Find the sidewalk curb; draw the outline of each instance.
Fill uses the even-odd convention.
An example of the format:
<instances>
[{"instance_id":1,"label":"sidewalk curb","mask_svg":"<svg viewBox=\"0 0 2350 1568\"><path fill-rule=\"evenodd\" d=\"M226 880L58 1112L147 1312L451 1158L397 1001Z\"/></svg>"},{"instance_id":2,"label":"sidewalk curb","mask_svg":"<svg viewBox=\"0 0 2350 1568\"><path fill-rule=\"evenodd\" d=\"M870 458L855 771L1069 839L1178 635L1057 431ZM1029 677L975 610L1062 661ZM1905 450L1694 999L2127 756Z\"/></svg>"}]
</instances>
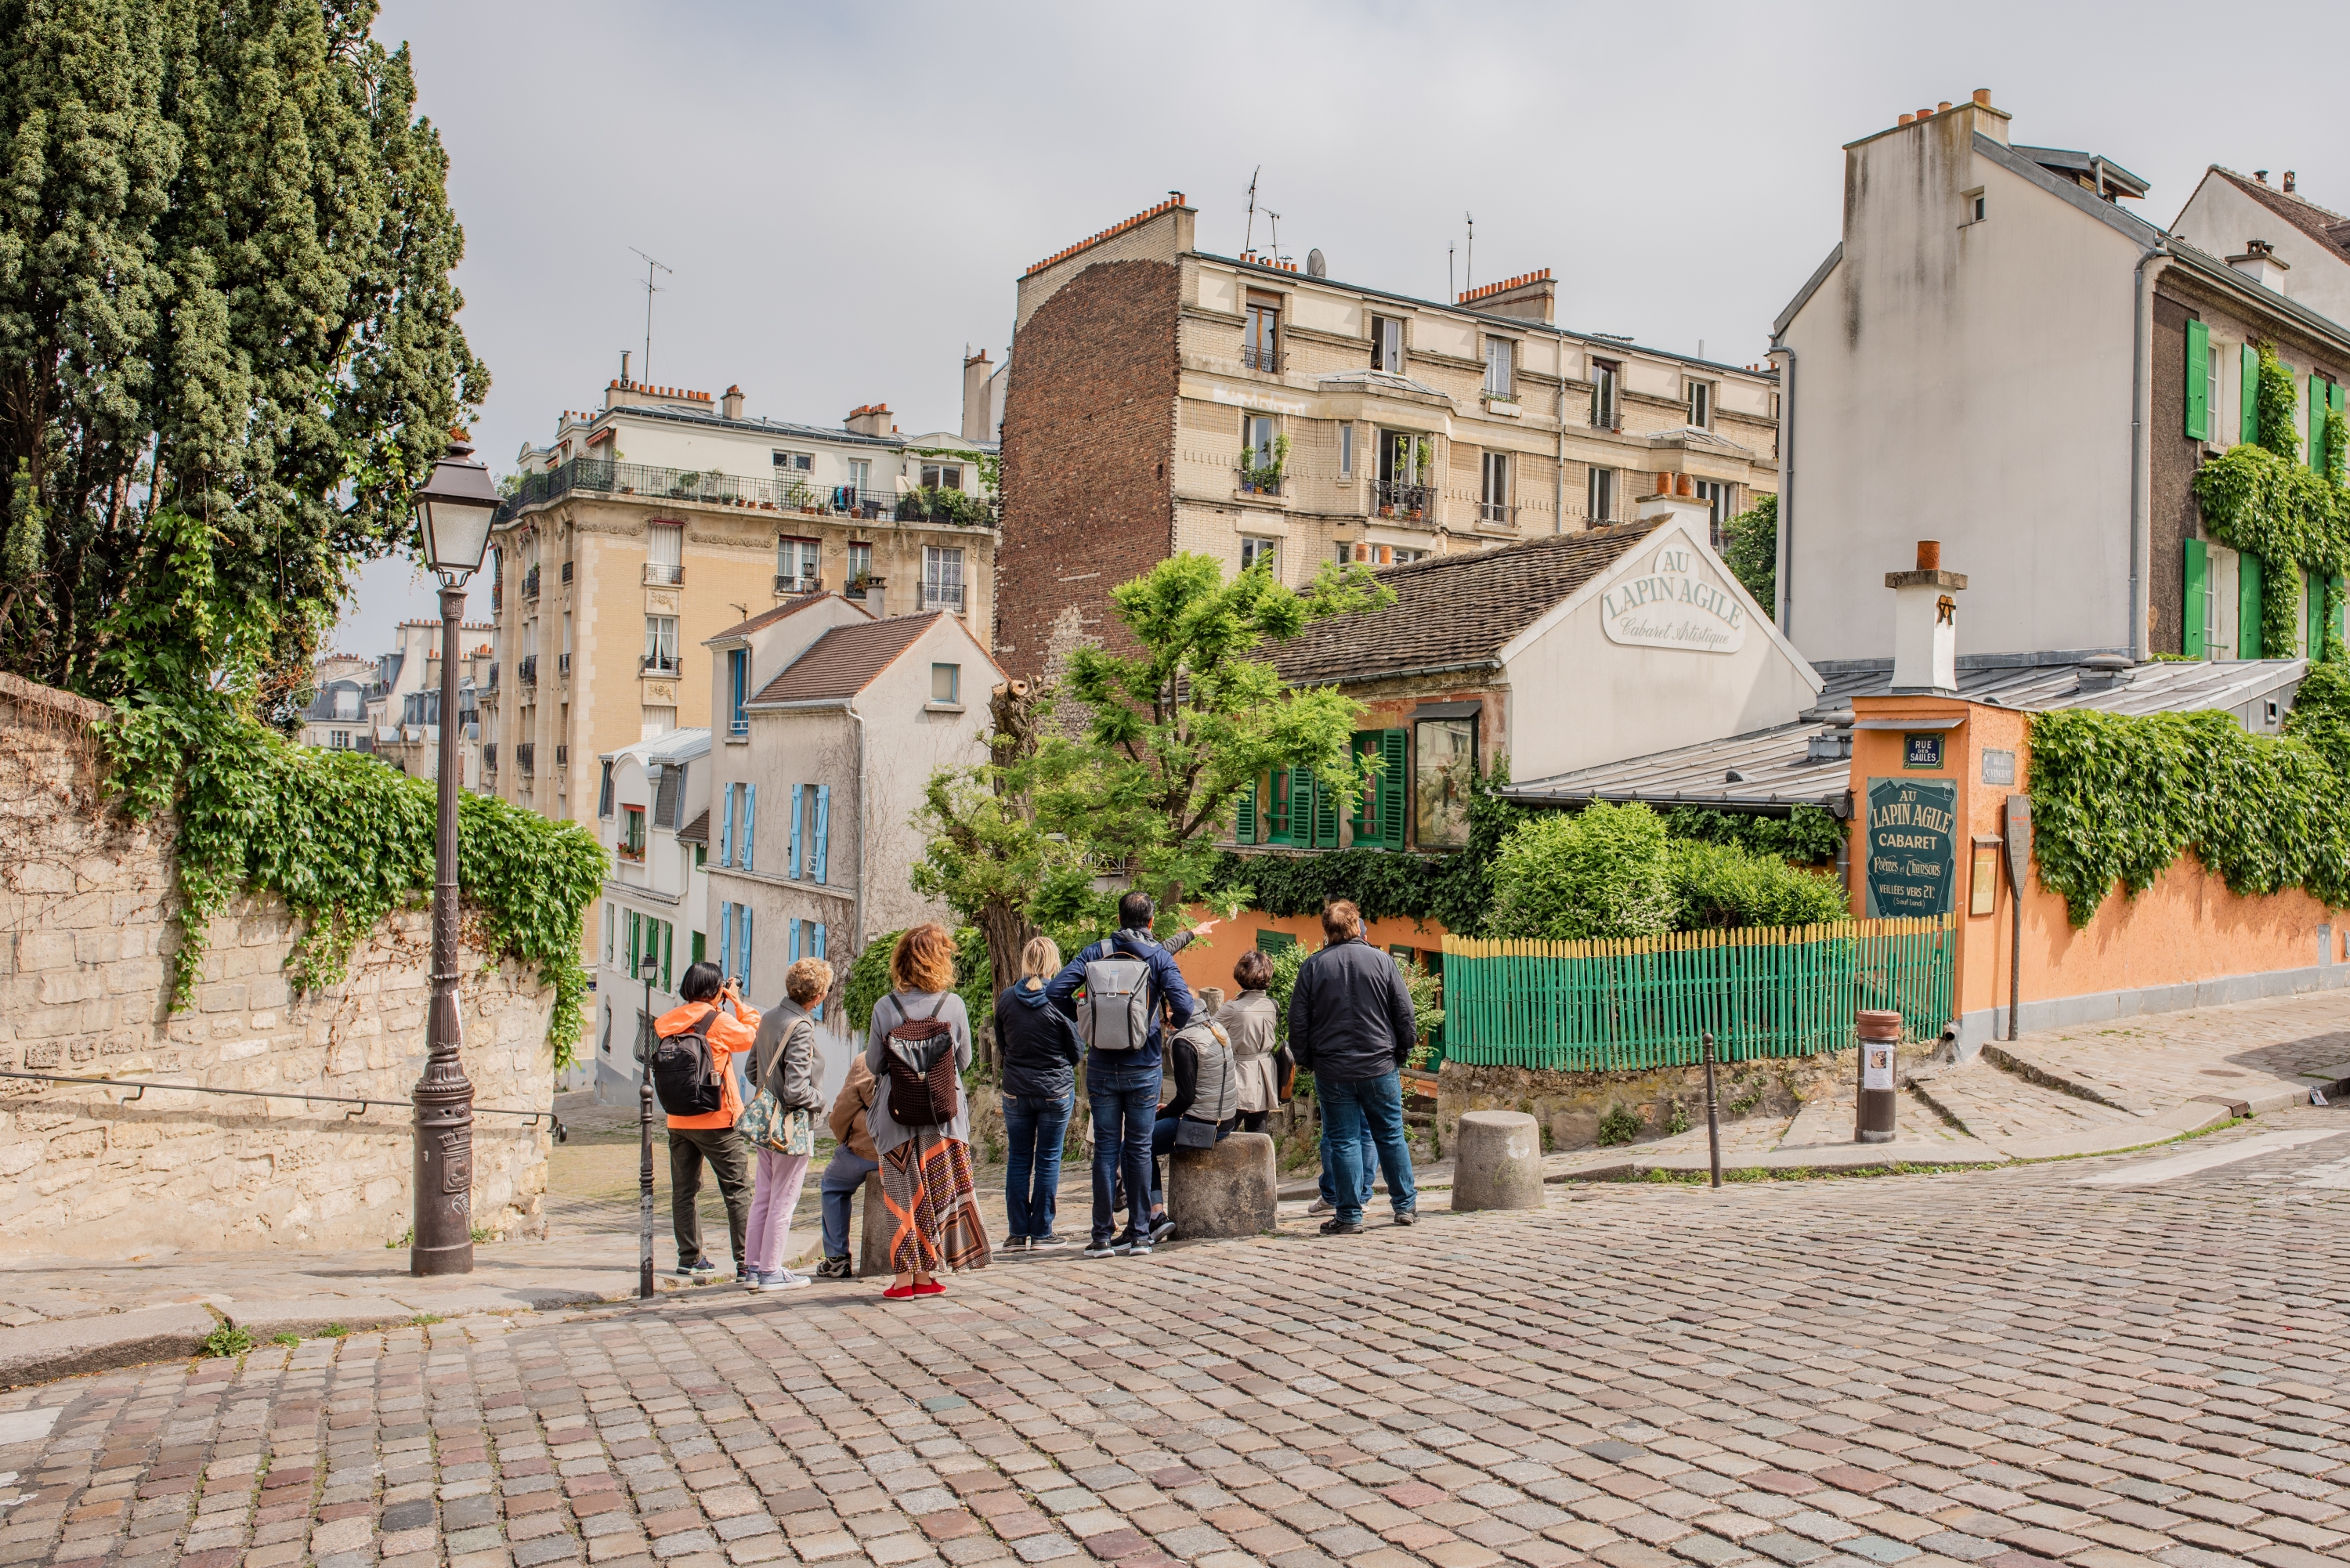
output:
<instances>
[{"instance_id":1,"label":"sidewalk curb","mask_svg":"<svg viewBox=\"0 0 2350 1568\"><path fill-rule=\"evenodd\" d=\"M0 1386L20 1386L150 1362L184 1358L198 1354L219 1323L202 1304L178 1304L56 1320L0 1331Z\"/></svg>"}]
</instances>

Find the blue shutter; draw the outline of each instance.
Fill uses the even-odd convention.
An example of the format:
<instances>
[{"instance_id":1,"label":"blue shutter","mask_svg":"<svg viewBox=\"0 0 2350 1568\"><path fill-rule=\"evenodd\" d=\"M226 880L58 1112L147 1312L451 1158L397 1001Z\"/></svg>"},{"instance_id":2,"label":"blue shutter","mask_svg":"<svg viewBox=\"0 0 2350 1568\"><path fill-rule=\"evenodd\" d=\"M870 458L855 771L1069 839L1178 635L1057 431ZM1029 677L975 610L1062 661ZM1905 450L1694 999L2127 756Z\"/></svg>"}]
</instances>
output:
<instances>
[{"instance_id":1,"label":"blue shutter","mask_svg":"<svg viewBox=\"0 0 2350 1568\"><path fill-rule=\"evenodd\" d=\"M827 956L827 950L826 926L821 922L814 922L812 926L811 949L808 956L822 960ZM823 1017L823 1004L820 998L813 1011L813 1016L821 1021Z\"/></svg>"},{"instance_id":2,"label":"blue shutter","mask_svg":"<svg viewBox=\"0 0 2350 1568\"><path fill-rule=\"evenodd\" d=\"M720 826L719 863L722 867L731 867L733 863L733 833L737 784L730 783L724 786L723 809Z\"/></svg>"},{"instance_id":3,"label":"blue shutter","mask_svg":"<svg viewBox=\"0 0 2350 1568\"><path fill-rule=\"evenodd\" d=\"M787 962L795 963L801 959L801 929L803 922L797 919L793 919L789 923L789 934L787 947Z\"/></svg>"},{"instance_id":4,"label":"blue shutter","mask_svg":"<svg viewBox=\"0 0 2350 1568\"><path fill-rule=\"evenodd\" d=\"M754 869L756 784L745 784L743 788L743 804L740 849L740 867L745 870Z\"/></svg>"},{"instance_id":5,"label":"blue shutter","mask_svg":"<svg viewBox=\"0 0 2350 1568\"><path fill-rule=\"evenodd\" d=\"M731 902L722 902L722 916L718 947L719 960L722 971L731 974L733 953L733 937L735 905Z\"/></svg>"},{"instance_id":6,"label":"blue shutter","mask_svg":"<svg viewBox=\"0 0 2350 1568\"><path fill-rule=\"evenodd\" d=\"M818 884L827 882L829 785L816 785L816 790L814 839L808 879Z\"/></svg>"},{"instance_id":7,"label":"blue shutter","mask_svg":"<svg viewBox=\"0 0 2350 1568\"><path fill-rule=\"evenodd\" d=\"M806 785L795 783L791 787L791 803L788 838L786 875L796 881L802 877L803 862L802 825Z\"/></svg>"},{"instance_id":8,"label":"blue shutter","mask_svg":"<svg viewBox=\"0 0 2350 1568\"><path fill-rule=\"evenodd\" d=\"M753 953L753 938L754 910L747 904L741 908L739 938L740 947L740 962L737 973L746 992L750 990L752 983L751 975Z\"/></svg>"}]
</instances>

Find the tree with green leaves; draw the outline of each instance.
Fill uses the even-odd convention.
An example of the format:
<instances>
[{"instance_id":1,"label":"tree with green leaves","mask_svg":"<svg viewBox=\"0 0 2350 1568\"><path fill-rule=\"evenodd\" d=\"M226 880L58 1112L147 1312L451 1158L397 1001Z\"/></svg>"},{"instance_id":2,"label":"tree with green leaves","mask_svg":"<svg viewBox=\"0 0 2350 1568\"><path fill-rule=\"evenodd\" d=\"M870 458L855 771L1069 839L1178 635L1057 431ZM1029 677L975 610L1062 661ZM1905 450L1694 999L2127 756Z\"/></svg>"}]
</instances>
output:
<instances>
[{"instance_id":1,"label":"tree with green leaves","mask_svg":"<svg viewBox=\"0 0 2350 1568\"><path fill-rule=\"evenodd\" d=\"M1723 524L1724 545L1722 555L1725 564L1769 617L1776 616L1776 576L1778 544L1778 497L1774 494L1763 494L1751 509L1735 516Z\"/></svg>"},{"instance_id":2,"label":"tree with green leaves","mask_svg":"<svg viewBox=\"0 0 2350 1568\"><path fill-rule=\"evenodd\" d=\"M0 200L0 667L108 701L188 700L224 687L224 667L200 668L208 649L234 648L263 713L283 719L307 688L311 658L356 563L392 548L409 531L409 498L489 382L456 323L462 234L445 196L446 158L433 126L417 116L411 57L371 38L372 0L249 0L225 6L186 0L0 0L0 132L8 168ZM137 640L192 629L151 614L202 579L203 627L169 670ZM170 674L195 683L169 694L150 684Z\"/></svg>"},{"instance_id":3,"label":"tree with green leaves","mask_svg":"<svg viewBox=\"0 0 2350 1568\"><path fill-rule=\"evenodd\" d=\"M1111 591L1113 608L1135 644L1131 653L1100 647L1079 649L1069 659L1068 691L1091 715L1076 759L1044 806L1047 821L1082 825L1098 868L1132 881L1170 909L1211 882L1217 837L1228 827L1236 797L1263 775L1285 767L1312 767L1347 812L1374 761L1351 758L1348 745L1363 708L1334 687L1293 689L1276 671L1264 649L1328 617L1390 605L1394 596L1365 567L1327 564L1305 591L1292 590L1260 565L1228 580L1215 557L1184 552Z\"/></svg>"}]
</instances>

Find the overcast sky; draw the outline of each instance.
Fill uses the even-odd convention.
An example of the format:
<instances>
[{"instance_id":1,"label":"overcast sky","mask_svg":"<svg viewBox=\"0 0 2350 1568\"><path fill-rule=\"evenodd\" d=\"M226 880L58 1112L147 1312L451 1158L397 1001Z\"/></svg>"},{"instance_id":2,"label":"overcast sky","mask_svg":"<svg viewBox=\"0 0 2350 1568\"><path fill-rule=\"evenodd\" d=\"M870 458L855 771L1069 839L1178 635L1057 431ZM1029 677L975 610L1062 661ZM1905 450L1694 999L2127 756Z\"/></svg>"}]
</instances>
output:
<instances>
[{"instance_id":1,"label":"overcast sky","mask_svg":"<svg viewBox=\"0 0 2350 1568\"><path fill-rule=\"evenodd\" d=\"M2350 140L2337 111L2350 5L2272 2L2248 13L2204 4L1508 5L1280 4L924 5L386 0L377 34L414 47L422 105L449 151L451 194L466 234L463 326L494 382L475 430L481 455L503 474L525 439L546 440L560 410L593 407L628 348L637 379L717 392L739 382L754 414L831 425L858 403L887 400L906 431L957 427L964 344L1003 355L1018 274L1028 265L1179 190L1199 211L1199 244L1227 254L1242 247L1251 171L1260 166L1256 237L1298 257L1319 246L1335 278L1438 299L1474 214L1476 281L1552 266L1562 324L1741 364L1762 357L1772 319L1837 239L1843 143L1889 127L1899 113L1990 87L2017 142L2099 152L2152 182L2143 215L2168 223L2208 164L2296 171L2313 201L2350 211ZM396 619L433 611L407 562L370 566L335 640L349 652L381 651ZM665 262L645 365L645 268L633 245Z\"/></svg>"}]
</instances>

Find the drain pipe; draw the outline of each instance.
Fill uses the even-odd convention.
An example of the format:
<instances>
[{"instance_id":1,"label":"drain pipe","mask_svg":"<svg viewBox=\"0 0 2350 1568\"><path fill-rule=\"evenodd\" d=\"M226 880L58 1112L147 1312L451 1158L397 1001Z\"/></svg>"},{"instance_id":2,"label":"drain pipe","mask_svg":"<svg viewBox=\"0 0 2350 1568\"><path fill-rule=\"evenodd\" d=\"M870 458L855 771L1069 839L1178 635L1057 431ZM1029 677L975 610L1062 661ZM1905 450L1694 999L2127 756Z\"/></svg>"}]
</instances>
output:
<instances>
[{"instance_id":1,"label":"drain pipe","mask_svg":"<svg viewBox=\"0 0 2350 1568\"><path fill-rule=\"evenodd\" d=\"M850 701L844 701L843 708L856 728L858 745L857 783L857 838L858 868L853 892L852 944L848 956L850 963L864 948L865 867L869 863L866 836L868 816L867 801L867 733L864 721Z\"/></svg>"},{"instance_id":2,"label":"drain pipe","mask_svg":"<svg viewBox=\"0 0 2350 1568\"><path fill-rule=\"evenodd\" d=\"M1793 595L1792 570L1793 493L1794 479L1794 392L1796 375L1796 351L1773 337L1768 354L1785 356L1779 428L1780 455L1780 480L1777 499L1777 570L1779 628L1783 637L1793 640L1792 615Z\"/></svg>"},{"instance_id":3,"label":"drain pipe","mask_svg":"<svg viewBox=\"0 0 2350 1568\"><path fill-rule=\"evenodd\" d=\"M2133 663L2143 662L2147 656L2147 607L2144 599L2150 525L2147 510L2145 368L2148 334L2150 262L2171 255L2165 243L2158 242L2142 254L2134 271L2134 314L2130 469L2131 495L2127 650Z\"/></svg>"}]
</instances>

